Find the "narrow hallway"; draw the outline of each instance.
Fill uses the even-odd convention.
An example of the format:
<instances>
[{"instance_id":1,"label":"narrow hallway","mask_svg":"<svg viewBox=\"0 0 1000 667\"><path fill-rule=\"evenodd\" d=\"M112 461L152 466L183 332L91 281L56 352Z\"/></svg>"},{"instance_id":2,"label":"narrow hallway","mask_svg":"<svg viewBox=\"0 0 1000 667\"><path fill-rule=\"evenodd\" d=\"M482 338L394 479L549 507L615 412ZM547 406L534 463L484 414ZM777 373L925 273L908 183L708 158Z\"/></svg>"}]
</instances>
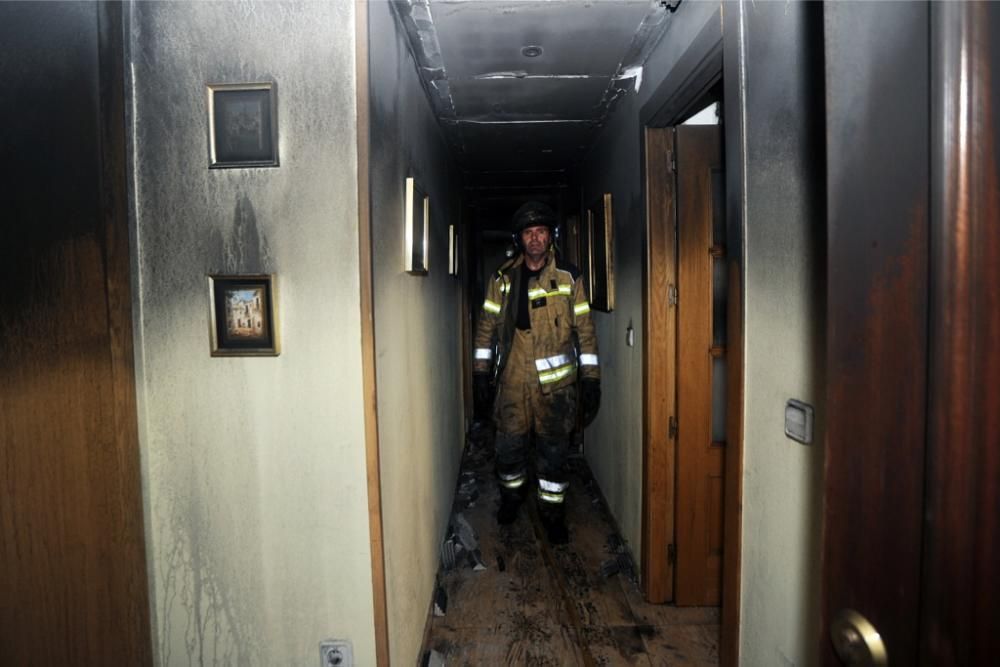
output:
<instances>
[{"instance_id":1,"label":"narrow hallway","mask_svg":"<svg viewBox=\"0 0 1000 667\"><path fill-rule=\"evenodd\" d=\"M532 499L526 501L515 524L499 527L494 517L500 500L493 472L493 445L491 435L476 429L467 441L447 544L443 550L437 602L427 622L427 633L421 653L423 665L670 665L705 666L718 664L719 610L715 607L682 608L645 603L637 586L635 565L627 552L583 456L571 458L567 516L571 536L569 545L554 547L547 543ZM479 552L457 548L457 554L448 546L464 542ZM462 521L475 532L472 544L463 532Z\"/></svg>"}]
</instances>

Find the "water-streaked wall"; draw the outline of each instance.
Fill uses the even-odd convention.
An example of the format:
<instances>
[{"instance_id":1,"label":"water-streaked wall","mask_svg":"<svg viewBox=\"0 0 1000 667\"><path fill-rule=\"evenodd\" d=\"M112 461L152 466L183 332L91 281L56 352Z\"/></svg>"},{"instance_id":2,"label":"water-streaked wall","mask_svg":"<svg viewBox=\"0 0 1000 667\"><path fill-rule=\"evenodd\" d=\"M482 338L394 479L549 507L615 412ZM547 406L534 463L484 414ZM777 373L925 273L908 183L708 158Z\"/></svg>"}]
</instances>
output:
<instances>
[{"instance_id":1,"label":"water-streaked wall","mask_svg":"<svg viewBox=\"0 0 1000 667\"><path fill-rule=\"evenodd\" d=\"M223 2L219 3L136 3L129 6L134 217L132 251L140 430L156 658L159 665L216 664L267 665L316 664L320 639L341 638L352 641L357 665L374 664L374 631L363 415L358 237L354 3ZM206 83L272 81L277 83L280 168L208 170ZM276 273L282 352L278 357L210 358L208 274L213 273Z\"/></svg>"}]
</instances>

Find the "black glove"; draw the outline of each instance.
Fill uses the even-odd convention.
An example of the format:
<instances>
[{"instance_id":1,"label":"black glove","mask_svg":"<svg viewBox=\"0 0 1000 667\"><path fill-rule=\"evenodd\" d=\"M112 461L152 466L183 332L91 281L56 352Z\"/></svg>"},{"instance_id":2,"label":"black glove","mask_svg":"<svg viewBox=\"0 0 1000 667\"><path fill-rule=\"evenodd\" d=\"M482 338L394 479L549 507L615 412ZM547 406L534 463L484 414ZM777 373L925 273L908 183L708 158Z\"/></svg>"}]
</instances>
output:
<instances>
[{"instance_id":1,"label":"black glove","mask_svg":"<svg viewBox=\"0 0 1000 667\"><path fill-rule=\"evenodd\" d=\"M582 420L584 427L588 426L596 416L599 410L601 394L600 380L595 378L583 378L580 383L580 400L582 415Z\"/></svg>"},{"instance_id":2,"label":"black glove","mask_svg":"<svg viewBox=\"0 0 1000 667\"><path fill-rule=\"evenodd\" d=\"M474 410L476 416L482 419L489 417L492 405L492 389L490 385L489 376L484 373L477 373L473 375L473 388Z\"/></svg>"}]
</instances>

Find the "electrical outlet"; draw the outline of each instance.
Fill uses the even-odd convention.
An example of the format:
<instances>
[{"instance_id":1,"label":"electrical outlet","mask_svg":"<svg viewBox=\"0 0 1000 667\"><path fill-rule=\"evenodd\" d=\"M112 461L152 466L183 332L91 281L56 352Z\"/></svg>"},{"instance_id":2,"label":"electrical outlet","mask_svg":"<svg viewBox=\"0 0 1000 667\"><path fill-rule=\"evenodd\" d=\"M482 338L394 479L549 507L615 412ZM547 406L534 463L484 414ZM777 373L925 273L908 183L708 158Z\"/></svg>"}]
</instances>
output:
<instances>
[{"instance_id":1,"label":"electrical outlet","mask_svg":"<svg viewBox=\"0 0 1000 667\"><path fill-rule=\"evenodd\" d=\"M353 658L351 645L349 641L343 640L325 640L320 643L320 649L321 667L353 667Z\"/></svg>"}]
</instances>

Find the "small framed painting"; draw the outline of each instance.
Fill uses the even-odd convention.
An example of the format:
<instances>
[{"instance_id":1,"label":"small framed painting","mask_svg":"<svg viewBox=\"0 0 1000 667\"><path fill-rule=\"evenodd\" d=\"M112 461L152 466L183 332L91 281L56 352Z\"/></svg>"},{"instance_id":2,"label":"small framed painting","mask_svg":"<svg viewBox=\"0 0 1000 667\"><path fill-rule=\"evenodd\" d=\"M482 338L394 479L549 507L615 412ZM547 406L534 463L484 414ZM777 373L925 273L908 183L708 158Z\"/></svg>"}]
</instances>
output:
<instances>
[{"instance_id":1,"label":"small framed painting","mask_svg":"<svg viewBox=\"0 0 1000 667\"><path fill-rule=\"evenodd\" d=\"M210 168L278 167L277 102L277 92L275 83L211 84L207 85Z\"/></svg>"},{"instance_id":2,"label":"small framed painting","mask_svg":"<svg viewBox=\"0 0 1000 667\"><path fill-rule=\"evenodd\" d=\"M210 298L211 356L276 356L280 353L276 309L276 298L273 274L252 274L248 275L209 275Z\"/></svg>"},{"instance_id":3,"label":"small framed painting","mask_svg":"<svg viewBox=\"0 0 1000 667\"><path fill-rule=\"evenodd\" d=\"M418 182L413 177L408 177L405 184L404 239L404 270L412 274L423 275L428 273L428 242L430 217L429 204L429 197Z\"/></svg>"}]
</instances>

